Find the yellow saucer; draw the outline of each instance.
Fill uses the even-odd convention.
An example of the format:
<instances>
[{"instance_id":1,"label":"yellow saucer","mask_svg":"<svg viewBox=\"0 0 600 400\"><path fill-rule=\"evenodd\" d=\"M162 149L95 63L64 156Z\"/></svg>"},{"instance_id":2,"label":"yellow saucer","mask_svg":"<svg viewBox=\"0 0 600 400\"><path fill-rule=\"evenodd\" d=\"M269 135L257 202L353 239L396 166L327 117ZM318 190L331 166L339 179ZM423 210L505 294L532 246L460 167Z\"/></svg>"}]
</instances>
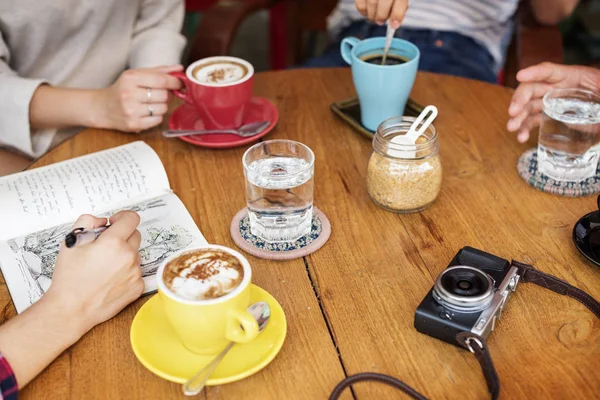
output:
<instances>
[{"instance_id":1,"label":"yellow saucer","mask_svg":"<svg viewBox=\"0 0 600 400\"><path fill-rule=\"evenodd\" d=\"M149 370L162 378L178 383L183 383L210 362L214 356L203 356L192 353L185 348L165 317L160 297L155 295L143 305L136 315L132 323L130 335L131 344L134 352L139 361ZM251 303L266 301L270 307L271 315L268 325L250 344L235 344L218 366L206 384L211 386L224 384L243 379L259 371L271 362L279 352L285 339L287 327L286 319L283 310L277 300L266 291L255 285L251 285Z\"/></svg>"}]
</instances>

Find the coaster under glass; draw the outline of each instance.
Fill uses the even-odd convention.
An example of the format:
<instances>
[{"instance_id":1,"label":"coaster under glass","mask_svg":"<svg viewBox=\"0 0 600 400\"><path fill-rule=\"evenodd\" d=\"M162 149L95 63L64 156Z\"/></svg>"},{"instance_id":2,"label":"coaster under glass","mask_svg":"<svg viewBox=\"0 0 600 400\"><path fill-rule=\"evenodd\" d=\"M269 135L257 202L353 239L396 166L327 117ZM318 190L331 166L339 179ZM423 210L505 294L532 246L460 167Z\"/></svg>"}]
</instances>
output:
<instances>
[{"instance_id":1,"label":"coaster under glass","mask_svg":"<svg viewBox=\"0 0 600 400\"><path fill-rule=\"evenodd\" d=\"M518 161L517 168L519 175L531 186L541 191L567 197L578 197L591 195L600 193L600 168L597 167L595 176L579 182L559 181L553 179L545 175L538 171L537 152L537 148L533 148L528 150L522 154Z\"/></svg>"},{"instance_id":2,"label":"coaster under glass","mask_svg":"<svg viewBox=\"0 0 600 400\"><path fill-rule=\"evenodd\" d=\"M237 246L244 251L254 256L265 259L278 260L290 260L300 258L313 253L318 250L326 243L330 236L331 232L331 226L327 217L317 208L313 206L313 215L310 233L293 242L268 242L256 236L251 233L247 208L240 210L232 220L230 231L232 237Z\"/></svg>"}]
</instances>

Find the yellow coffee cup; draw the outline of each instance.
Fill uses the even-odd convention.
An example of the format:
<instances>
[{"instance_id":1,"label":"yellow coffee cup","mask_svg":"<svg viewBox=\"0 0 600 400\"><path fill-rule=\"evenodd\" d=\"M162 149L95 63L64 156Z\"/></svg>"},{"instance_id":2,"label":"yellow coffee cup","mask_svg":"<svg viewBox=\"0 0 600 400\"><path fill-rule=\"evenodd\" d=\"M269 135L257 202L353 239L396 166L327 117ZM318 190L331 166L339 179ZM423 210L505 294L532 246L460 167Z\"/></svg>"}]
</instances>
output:
<instances>
[{"instance_id":1,"label":"yellow coffee cup","mask_svg":"<svg viewBox=\"0 0 600 400\"><path fill-rule=\"evenodd\" d=\"M162 263L157 272L158 293L162 301L166 317L186 348L195 353L203 355L213 355L219 353L229 342L246 343L251 341L258 335L258 325L254 317L247 311L250 301L251 268L247 259L240 253L227 247L215 245L208 245L182 251L171 256ZM167 287L163 276L165 267L172 261L189 253L210 251L211 250L227 253L237 259L243 267L244 276L240 284L232 291L223 296L211 299L201 300L192 300L182 297Z\"/></svg>"}]
</instances>

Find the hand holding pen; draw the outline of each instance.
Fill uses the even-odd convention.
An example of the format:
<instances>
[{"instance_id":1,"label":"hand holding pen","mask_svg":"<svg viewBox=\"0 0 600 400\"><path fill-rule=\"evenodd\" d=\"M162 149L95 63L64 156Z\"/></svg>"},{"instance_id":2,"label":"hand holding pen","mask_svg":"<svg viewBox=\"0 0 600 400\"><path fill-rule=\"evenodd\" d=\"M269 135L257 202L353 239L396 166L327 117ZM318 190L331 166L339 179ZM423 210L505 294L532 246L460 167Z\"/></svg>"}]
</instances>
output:
<instances>
[{"instance_id":1,"label":"hand holding pen","mask_svg":"<svg viewBox=\"0 0 600 400\"><path fill-rule=\"evenodd\" d=\"M67 248L71 248L77 246L84 245L92 242L96 240L100 234L106 230L110 225L110 217L106 218L107 222L104 226L99 227L91 229L86 229L83 227L79 227L74 229L66 235L65 240L65 244Z\"/></svg>"},{"instance_id":2,"label":"hand holding pen","mask_svg":"<svg viewBox=\"0 0 600 400\"><path fill-rule=\"evenodd\" d=\"M64 243L57 259L50 287L44 296L47 301L57 304L56 308L66 315L72 315L81 335L97 324L110 318L142 294L144 287L140 265L139 247L142 237L137 229L140 219L137 213L130 211L123 211L110 216L110 227L106 218L99 218L89 215L82 215L75 224L73 228L81 228L85 231L96 232L92 237L96 236L98 228L103 228L97 239L85 245L81 245L80 234L75 234L78 244L68 249Z\"/></svg>"}]
</instances>

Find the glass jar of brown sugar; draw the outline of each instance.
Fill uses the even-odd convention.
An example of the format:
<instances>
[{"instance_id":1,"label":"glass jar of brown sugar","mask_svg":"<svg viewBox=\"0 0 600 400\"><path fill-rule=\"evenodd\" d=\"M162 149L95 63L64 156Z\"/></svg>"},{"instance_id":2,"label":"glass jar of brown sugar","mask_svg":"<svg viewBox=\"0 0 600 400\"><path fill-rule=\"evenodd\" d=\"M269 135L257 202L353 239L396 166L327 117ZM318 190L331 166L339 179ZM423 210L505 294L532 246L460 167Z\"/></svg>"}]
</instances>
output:
<instances>
[{"instance_id":1,"label":"glass jar of brown sugar","mask_svg":"<svg viewBox=\"0 0 600 400\"><path fill-rule=\"evenodd\" d=\"M367 181L368 192L374 203L389 211L399 213L411 213L423 210L435 201L441 189L442 177L442 167L439 157L439 143L437 133L432 124L426 130L417 140L416 144L410 145L395 143L394 138L407 133L416 118L403 116L391 118L380 124L373 140L373 153L368 164Z\"/></svg>"}]
</instances>

